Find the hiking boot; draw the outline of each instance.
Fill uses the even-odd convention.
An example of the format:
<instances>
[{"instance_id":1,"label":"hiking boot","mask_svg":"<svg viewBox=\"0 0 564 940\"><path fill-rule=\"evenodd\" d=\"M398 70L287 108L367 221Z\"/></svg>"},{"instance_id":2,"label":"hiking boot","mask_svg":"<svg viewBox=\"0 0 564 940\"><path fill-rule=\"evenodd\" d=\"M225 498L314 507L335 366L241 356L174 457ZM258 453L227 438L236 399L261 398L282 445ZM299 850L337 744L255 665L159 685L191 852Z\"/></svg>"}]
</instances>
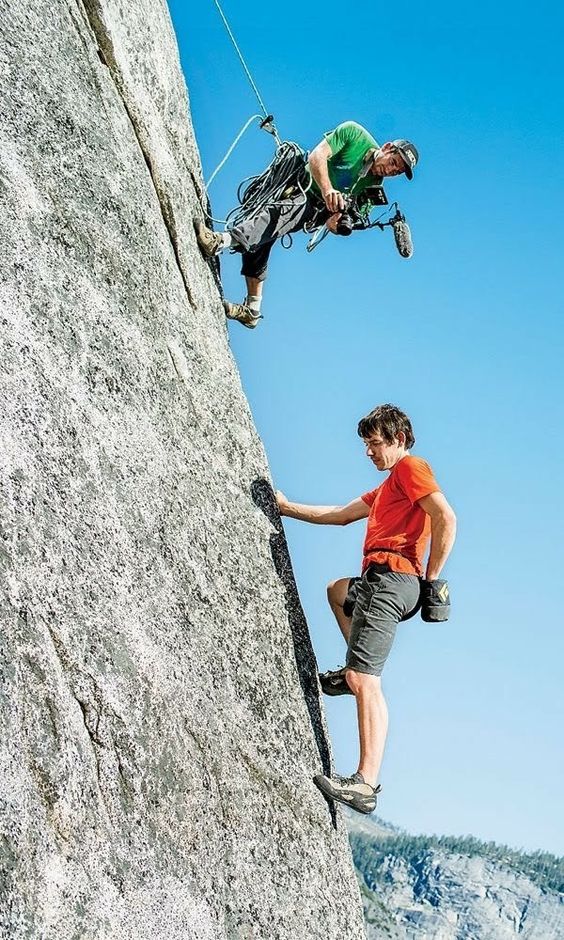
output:
<instances>
[{"instance_id":1,"label":"hiking boot","mask_svg":"<svg viewBox=\"0 0 564 940\"><path fill-rule=\"evenodd\" d=\"M373 787L365 782L363 776L358 772L349 777L345 777L335 774L330 777L320 774L314 776L313 781L323 794L336 801L344 803L361 814L371 814L376 807L377 795L381 789L380 785Z\"/></svg>"},{"instance_id":2,"label":"hiking boot","mask_svg":"<svg viewBox=\"0 0 564 940\"><path fill-rule=\"evenodd\" d=\"M331 670L319 675L319 681L323 692L329 696L333 696L349 694L353 694L347 683L345 676L346 667L341 667L335 670Z\"/></svg>"},{"instance_id":3,"label":"hiking boot","mask_svg":"<svg viewBox=\"0 0 564 940\"><path fill-rule=\"evenodd\" d=\"M227 318L239 321L245 326L251 329L255 328L261 318L261 314L254 311L248 306L244 304L232 303L228 301L223 301L224 310Z\"/></svg>"},{"instance_id":4,"label":"hiking boot","mask_svg":"<svg viewBox=\"0 0 564 940\"><path fill-rule=\"evenodd\" d=\"M207 227L201 219L194 219L193 223L198 244L203 255L207 258L213 257L220 253L223 247L223 238L222 233L214 231Z\"/></svg>"}]
</instances>

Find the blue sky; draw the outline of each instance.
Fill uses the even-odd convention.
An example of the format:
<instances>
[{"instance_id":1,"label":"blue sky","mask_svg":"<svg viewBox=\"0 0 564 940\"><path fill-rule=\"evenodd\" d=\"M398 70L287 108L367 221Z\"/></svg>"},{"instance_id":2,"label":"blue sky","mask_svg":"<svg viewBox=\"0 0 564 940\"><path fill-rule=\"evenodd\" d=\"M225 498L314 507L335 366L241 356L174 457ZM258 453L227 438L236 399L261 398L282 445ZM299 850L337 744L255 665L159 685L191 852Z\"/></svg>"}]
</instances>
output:
<instances>
[{"instance_id":1,"label":"blue sky","mask_svg":"<svg viewBox=\"0 0 564 940\"><path fill-rule=\"evenodd\" d=\"M350 118L364 124L380 142L400 136L414 140L422 157L413 183L402 177L387 182L388 198L398 199L412 227L415 254L408 262L396 254L390 232L354 233L348 240L330 237L310 256L300 234L290 252L275 246L263 307L265 318L254 332L229 324L232 347L277 486L298 502L344 503L382 482L356 437L357 420L378 403L392 401L410 413L418 440L413 452L428 458L459 519L459 539L447 567L454 607L448 624L425 624L417 618L402 626L383 677L391 718L379 810L385 818L413 832L470 834L529 849L542 848L564 855L562 727L563 583L562 415L564 190L562 176L564 79L560 63L563 14L556 4L476 4L466 9L440 2L387 6L378 11L358 5L348 20L342 4L289 0L282 6L247 0L224 0L223 7L282 137L311 150L325 131ZM211 0L194 6L170 0L205 176L210 174L257 105ZM285 522L297 579L321 669L344 662L344 649L324 597L327 580L358 572L364 523L341 529ZM214 211L221 218L232 207L238 180L262 169L272 157L272 139L252 126L211 189ZM357 751L354 701L325 700L338 772L354 771ZM237 301L244 295L236 257L222 259L225 295Z\"/></svg>"}]
</instances>

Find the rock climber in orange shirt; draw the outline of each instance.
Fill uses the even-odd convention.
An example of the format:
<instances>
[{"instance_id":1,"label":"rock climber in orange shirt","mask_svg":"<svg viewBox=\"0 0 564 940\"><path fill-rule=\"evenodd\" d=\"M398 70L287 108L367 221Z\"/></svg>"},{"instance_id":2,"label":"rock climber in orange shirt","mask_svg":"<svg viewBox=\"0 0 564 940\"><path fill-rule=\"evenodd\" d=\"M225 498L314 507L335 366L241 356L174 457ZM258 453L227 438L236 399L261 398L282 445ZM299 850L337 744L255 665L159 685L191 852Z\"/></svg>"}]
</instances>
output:
<instances>
[{"instance_id":1,"label":"rock climber in orange shirt","mask_svg":"<svg viewBox=\"0 0 564 940\"><path fill-rule=\"evenodd\" d=\"M358 423L358 433L366 445L366 454L379 471L389 473L381 485L344 506L314 506L290 502L282 492L276 494L281 515L317 524L345 525L363 518L368 518L361 577L342 578L328 584L328 600L347 644L346 667L320 675L322 690L329 695L352 694L356 697L360 745L360 757L357 771L351 777L317 775L313 780L325 795L363 813L373 812L380 787L377 783L387 732L388 716L380 678L394 639L398 623L420 610L424 620L443 620L448 618L449 600L447 581L438 579L455 540L456 519L426 460L408 453L415 441L410 420L397 406L386 404L377 407ZM423 561L430 535L431 540L429 556L424 572Z\"/></svg>"}]
</instances>

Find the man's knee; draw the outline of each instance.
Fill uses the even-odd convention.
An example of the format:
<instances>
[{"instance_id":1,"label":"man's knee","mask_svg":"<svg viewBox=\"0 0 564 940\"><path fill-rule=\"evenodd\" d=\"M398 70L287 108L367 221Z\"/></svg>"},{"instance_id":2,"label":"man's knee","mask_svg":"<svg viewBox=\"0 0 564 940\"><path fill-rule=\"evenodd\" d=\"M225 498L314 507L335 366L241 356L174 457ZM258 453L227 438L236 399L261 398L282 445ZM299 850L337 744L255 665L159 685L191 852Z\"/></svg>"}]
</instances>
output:
<instances>
[{"instance_id":1,"label":"man's knee","mask_svg":"<svg viewBox=\"0 0 564 940\"><path fill-rule=\"evenodd\" d=\"M334 598L336 586L338 584L338 580L336 579L331 581L327 585L327 597L330 604Z\"/></svg>"},{"instance_id":2,"label":"man's knee","mask_svg":"<svg viewBox=\"0 0 564 940\"><path fill-rule=\"evenodd\" d=\"M377 695L381 694L381 677L374 675L355 671L354 669L348 668L345 674L346 681L349 687L355 696L359 695Z\"/></svg>"},{"instance_id":3,"label":"man's knee","mask_svg":"<svg viewBox=\"0 0 564 940\"><path fill-rule=\"evenodd\" d=\"M327 586L327 595L328 601L331 607L336 606L342 607L347 594L350 578L341 578L329 582Z\"/></svg>"}]
</instances>

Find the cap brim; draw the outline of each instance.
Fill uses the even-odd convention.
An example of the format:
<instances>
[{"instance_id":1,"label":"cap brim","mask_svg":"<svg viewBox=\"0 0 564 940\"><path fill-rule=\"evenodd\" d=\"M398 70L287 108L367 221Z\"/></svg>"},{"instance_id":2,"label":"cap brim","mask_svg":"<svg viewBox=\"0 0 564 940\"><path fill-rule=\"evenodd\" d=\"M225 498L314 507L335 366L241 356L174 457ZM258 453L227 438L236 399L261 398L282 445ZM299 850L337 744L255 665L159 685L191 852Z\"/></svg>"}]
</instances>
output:
<instances>
[{"instance_id":1,"label":"cap brim","mask_svg":"<svg viewBox=\"0 0 564 940\"><path fill-rule=\"evenodd\" d=\"M407 178L410 180L413 178L413 171L411 165L406 156L404 152L401 148L397 148L404 162L405 167L404 172Z\"/></svg>"}]
</instances>

